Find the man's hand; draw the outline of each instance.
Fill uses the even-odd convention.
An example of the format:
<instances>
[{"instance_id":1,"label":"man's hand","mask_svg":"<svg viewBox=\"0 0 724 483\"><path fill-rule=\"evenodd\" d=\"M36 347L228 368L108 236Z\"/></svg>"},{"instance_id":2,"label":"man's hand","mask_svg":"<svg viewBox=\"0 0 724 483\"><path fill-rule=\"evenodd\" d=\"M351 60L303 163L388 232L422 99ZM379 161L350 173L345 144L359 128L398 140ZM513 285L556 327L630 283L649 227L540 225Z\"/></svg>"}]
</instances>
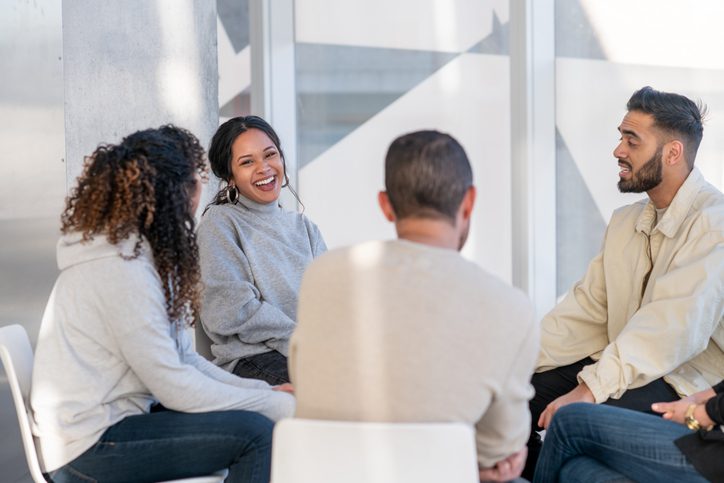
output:
<instances>
[{"instance_id":1,"label":"man's hand","mask_svg":"<svg viewBox=\"0 0 724 483\"><path fill-rule=\"evenodd\" d=\"M580 383L577 387L568 393L559 397L547 405L546 409L541 414L538 421L538 426L547 429L556 411L560 408L569 404L577 402L585 402L592 403L596 401L592 393L585 383Z\"/></svg>"},{"instance_id":2,"label":"man's hand","mask_svg":"<svg viewBox=\"0 0 724 483\"><path fill-rule=\"evenodd\" d=\"M499 461L492 467L479 470L479 478L481 482L489 481L502 482L512 480L520 476L524 467L527 455L527 447L524 446L520 451L512 454L503 460Z\"/></svg>"},{"instance_id":3,"label":"man's hand","mask_svg":"<svg viewBox=\"0 0 724 483\"><path fill-rule=\"evenodd\" d=\"M290 394L294 395L294 389L292 384L290 383L285 383L280 385L272 386L272 390L289 393Z\"/></svg>"}]
</instances>

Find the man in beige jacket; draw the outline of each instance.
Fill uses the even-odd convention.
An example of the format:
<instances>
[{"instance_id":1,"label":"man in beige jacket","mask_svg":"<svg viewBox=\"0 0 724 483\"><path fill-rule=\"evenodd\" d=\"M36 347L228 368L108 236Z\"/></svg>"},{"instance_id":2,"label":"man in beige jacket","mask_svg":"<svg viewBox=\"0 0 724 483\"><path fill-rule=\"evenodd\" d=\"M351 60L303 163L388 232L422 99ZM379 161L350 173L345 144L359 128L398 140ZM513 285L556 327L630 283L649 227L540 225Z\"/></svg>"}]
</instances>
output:
<instances>
[{"instance_id":1,"label":"man in beige jacket","mask_svg":"<svg viewBox=\"0 0 724 483\"><path fill-rule=\"evenodd\" d=\"M387 154L385 176L386 192L379 193L379 203L387 219L394 222L399 239L380 242L370 242L327 252L310 265L303 278L298 305L298 325L292 337L289 358L291 379L296 389L298 417L360 421L419 422L461 421L475 426L480 476L483 480L507 481L521 474L530 425L528 402L533 393L530 381L538 350L538 325L533 319L531 306L526 296L459 255L467 235L475 196L471 168L463 148L451 136L430 130L404 135L393 142Z\"/></svg>"},{"instance_id":2,"label":"man in beige jacket","mask_svg":"<svg viewBox=\"0 0 724 483\"><path fill-rule=\"evenodd\" d=\"M584 277L542 321L541 351L533 383L537 394L530 404L534 431L546 428L558 408L574 402L602 403L648 412L653 402L676 400L712 386L724 377L724 195L705 180L693 164L703 133L701 109L686 97L645 87L633 94L627 105L628 111L619 127L621 139L613 153L620 167L618 187L621 192L647 193L648 198L615 211L608 226L601 253L592 260ZM525 475L530 478L540 445L538 434L533 431L529 443L530 456Z\"/></svg>"}]
</instances>

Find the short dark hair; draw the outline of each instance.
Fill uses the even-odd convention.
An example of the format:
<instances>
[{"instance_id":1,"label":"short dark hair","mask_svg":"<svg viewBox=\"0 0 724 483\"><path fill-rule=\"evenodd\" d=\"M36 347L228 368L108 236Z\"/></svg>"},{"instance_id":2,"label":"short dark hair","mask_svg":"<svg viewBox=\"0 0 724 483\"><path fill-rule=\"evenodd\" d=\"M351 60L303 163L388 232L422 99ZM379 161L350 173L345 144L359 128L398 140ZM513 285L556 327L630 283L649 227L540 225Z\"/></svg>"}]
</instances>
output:
<instances>
[{"instance_id":1,"label":"short dark hair","mask_svg":"<svg viewBox=\"0 0 724 483\"><path fill-rule=\"evenodd\" d=\"M385 185L390 202L398 219L409 217L436 218L445 218L454 222L457 212L466 192L473 184L472 170L466 154L459 142L447 134L431 130L410 133L399 137L393 141L388 150L385 163Z\"/></svg>"},{"instance_id":2,"label":"short dark hair","mask_svg":"<svg viewBox=\"0 0 724 483\"><path fill-rule=\"evenodd\" d=\"M627 103L627 111L639 111L653 116L655 126L671 135L680 136L684 144L684 150L688 166L692 170L698 148L703 136L703 118L706 113L706 106L699 102L695 103L685 96L673 93L658 91L646 85L634 93Z\"/></svg>"}]
</instances>

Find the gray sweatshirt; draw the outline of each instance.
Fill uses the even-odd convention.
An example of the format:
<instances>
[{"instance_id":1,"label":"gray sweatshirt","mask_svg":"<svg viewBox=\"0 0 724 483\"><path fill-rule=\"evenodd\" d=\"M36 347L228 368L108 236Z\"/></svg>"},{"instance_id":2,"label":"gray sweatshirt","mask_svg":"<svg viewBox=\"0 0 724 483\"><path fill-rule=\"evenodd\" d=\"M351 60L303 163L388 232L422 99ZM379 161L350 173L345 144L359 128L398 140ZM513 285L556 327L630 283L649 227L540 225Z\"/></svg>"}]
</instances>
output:
<instances>
[{"instance_id":1,"label":"gray sweatshirt","mask_svg":"<svg viewBox=\"0 0 724 483\"><path fill-rule=\"evenodd\" d=\"M161 281L153 263L150 247L144 242L141 256L132 260L124 260L118 253L130 255L136 239L127 240L117 245L110 245L102 235L87 243L80 243L80 235L63 236L57 247L58 265L61 271L52 292L43 317L35 357L30 399L35 421L35 433L38 437L46 471L52 471L72 461L95 443L106 429L128 416L146 413L155 401L172 410L191 413L237 409L256 411L275 420L291 415L294 409L294 398L288 394L271 390L265 382L232 376L199 356L192 348L187 331L168 321Z\"/></svg>"},{"instance_id":2,"label":"gray sweatshirt","mask_svg":"<svg viewBox=\"0 0 724 483\"><path fill-rule=\"evenodd\" d=\"M238 359L275 350L287 356L289 339L296 325L296 311L298 292L303 272L311 261L327 249L317 226L302 214L286 211L275 203L263 205L239 196L239 204L212 205L201 219L198 233L202 278L204 286L201 316L203 326L212 341L211 351L215 357L214 363L232 371Z\"/></svg>"}]
</instances>

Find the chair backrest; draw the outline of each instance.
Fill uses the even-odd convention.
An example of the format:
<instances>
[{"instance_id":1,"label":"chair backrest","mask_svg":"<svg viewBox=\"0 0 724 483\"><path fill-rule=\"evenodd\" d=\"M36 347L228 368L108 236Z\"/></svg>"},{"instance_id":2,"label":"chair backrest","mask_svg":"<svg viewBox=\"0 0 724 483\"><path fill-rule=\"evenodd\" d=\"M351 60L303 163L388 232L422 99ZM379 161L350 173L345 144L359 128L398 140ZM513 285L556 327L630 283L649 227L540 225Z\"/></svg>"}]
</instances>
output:
<instances>
[{"instance_id":1,"label":"chair backrest","mask_svg":"<svg viewBox=\"0 0 724 483\"><path fill-rule=\"evenodd\" d=\"M213 361L214 357L211 351L212 340L208 336L202 326L202 323L197 319L194 329L194 344L196 352L203 357L210 361Z\"/></svg>"},{"instance_id":2,"label":"chair backrest","mask_svg":"<svg viewBox=\"0 0 724 483\"><path fill-rule=\"evenodd\" d=\"M26 332L22 326L16 324L0 328L0 359L3 363L10 387L18 419L23 444L30 473L35 483L45 483L46 481L43 476L35 439L32 433L30 419L29 399L33 366L33 351ZM169 481L168 483L222 483L229 472L225 469L207 476Z\"/></svg>"},{"instance_id":3,"label":"chair backrest","mask_svg":"<svg viewBox=\"0 0 724 483\"><path fill-rule=\"evenodd\" d=\"M29 398L33 365L33 351L26 332L22 326L16 324L0 328L0 355L8 380L19 423L21 436L30 473L35 482L45 482L42 472L34 437L31 430L29 411Z\"/></svg>"},{"instance_id":4,"label":"chair backrest","mask_svg":"<svg viewBox=\"0 0 724 483\"><path fill-rule=\"evenodd\" d=\"M462 423L380 423L325 421L298 419L285 419L276 424L273 437L272 470L272 483L411 483L453 482L458 483L479 483L473 428Z\"/></svg>"}]
</instances>

